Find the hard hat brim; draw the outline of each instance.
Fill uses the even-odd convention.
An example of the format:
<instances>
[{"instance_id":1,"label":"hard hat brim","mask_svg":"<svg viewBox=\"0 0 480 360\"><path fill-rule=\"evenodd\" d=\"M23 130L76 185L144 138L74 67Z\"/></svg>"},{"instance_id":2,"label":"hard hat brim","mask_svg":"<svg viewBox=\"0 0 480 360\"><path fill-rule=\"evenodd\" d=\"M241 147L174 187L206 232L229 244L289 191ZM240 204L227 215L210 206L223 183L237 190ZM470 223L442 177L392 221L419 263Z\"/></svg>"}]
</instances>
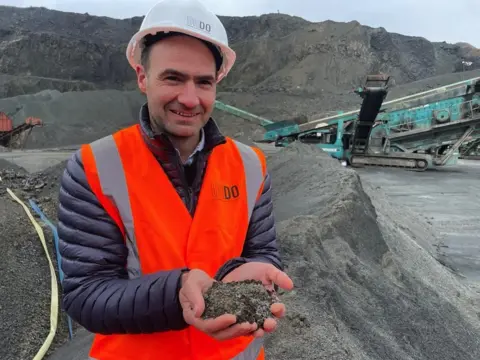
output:
<instances>
[{"instance_id":1,"label":"hard hat brim","mask_svg":"<svg viewBox=\"0 0 480 360\"><path fill-rule=\"evenodd\" d=\"M156 26L158 27L153 27L139 31L133 35L126 49L126 55L130 65L134 70L141 62L141 48L140 46L143 38L149 34L154 35L158 32L168 32L172 31L183 33L190 36L204 40L213 44L219 48L223 58L222 66L221 67L217 74L217 83L221 81L230 71L236 60L236 52L228 46L224 44L214 40L210 36L205 36L196 31L174 26Z\"/></svg>"}]
</instances>

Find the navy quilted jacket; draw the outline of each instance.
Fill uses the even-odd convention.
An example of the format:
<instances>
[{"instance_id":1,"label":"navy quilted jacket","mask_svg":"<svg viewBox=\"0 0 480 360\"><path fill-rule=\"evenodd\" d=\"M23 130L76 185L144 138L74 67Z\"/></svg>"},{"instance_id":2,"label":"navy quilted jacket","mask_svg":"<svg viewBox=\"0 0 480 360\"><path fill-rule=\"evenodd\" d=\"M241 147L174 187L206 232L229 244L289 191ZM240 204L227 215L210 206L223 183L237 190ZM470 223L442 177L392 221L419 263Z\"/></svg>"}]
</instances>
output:
<instances>
[{"instance_id":1,"label":"navy quilted jacket","mask_svg":"<svg viewBox=\"0 0 480 360\"><path fill-rule=\"evenodd\" d=\"M137 333L146 333L182 329L186 327L178 297L181 269L174 269L146 275L136 279L129 279L125 269L127 250L121 233L113 220L102 207L90 188L86 179L80 154L78 150L68 162L62 178L59 196L58 229L62 266L65 276L63 283L63 307L74 320L91 332L104 334ZM140 122L144 138L179 194L189 211L194 214L198 196L208 155L213 148L226 140L211 119L205 127L205 149L199 153L191 167L182 165L176 151L164 135L154 136L149 125L148 109L145 104L140 111ZM267 262L282 269L276 242L270 176L266 175L263 193L255 206L241 257L230 260L217 272L216 279L222 279L229 271L246 262L253 261Z\"/></svg>"}]
</instances>

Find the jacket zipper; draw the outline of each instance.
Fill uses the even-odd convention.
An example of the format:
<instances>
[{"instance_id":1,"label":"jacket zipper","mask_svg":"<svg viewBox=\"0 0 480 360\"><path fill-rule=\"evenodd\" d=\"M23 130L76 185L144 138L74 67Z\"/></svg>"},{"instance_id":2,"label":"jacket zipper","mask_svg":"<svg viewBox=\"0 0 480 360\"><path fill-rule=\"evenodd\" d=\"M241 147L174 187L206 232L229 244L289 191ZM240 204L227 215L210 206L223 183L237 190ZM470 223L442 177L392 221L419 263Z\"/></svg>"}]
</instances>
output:
<instances>
[{"instance_id":1,"label":"jacket zipper","mask_svg":"<svg viewBox=\"0 0 480 360\"><path fill-rule=\"evenodd\" d=\"M185 201L185 205L190 214L194 213L193 212L193 192L191 188L188 184L185 173L185 170L179 155L175 152L176 165L177 163L178 170L181 175L181 182L184 189L186 198Z\"/></svg>"},{"instance_id":2,"label":"jacket zipper","mask_svg":"<svg viewBox=\"0 0 480 360\"><path fill-rule=\"evenodd\" d=\"M193 216L193 197L193 192L192 188L187 185L188 200L187 201L188 205L188 209L189 213Z\"/></svg>"}]
</instances>

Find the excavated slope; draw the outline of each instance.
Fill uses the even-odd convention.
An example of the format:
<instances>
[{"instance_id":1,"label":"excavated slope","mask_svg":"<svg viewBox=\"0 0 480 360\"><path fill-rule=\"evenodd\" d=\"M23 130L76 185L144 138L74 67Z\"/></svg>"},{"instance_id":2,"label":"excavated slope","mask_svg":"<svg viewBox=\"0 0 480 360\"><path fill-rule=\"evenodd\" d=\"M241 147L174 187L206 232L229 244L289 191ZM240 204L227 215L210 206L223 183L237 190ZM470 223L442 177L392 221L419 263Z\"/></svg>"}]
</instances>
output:
<instances>
[{"instance_id":1,"label":"excavated slope","mask_svg":"<svg viewBox=\"0 0 480 360\"><path fill-rule=\"evenodd\" d=\"M306 145L294 145L273 155L268 163L273 179L275 208L278 224L278 235L286 270L293 278L296 287L294 291L283 296L290 312L277 333L268 340L267 353L271 359L334 360L429 360L450 359L475 360L480 358L480 324L478 320L479 306L472 294L425 249L432 248L434 237L430 226L405 209L391 206L378 190L367 187L368 196L356 172L345 168L320 150Z\"/></svg>"},{"instance_id":2,"label":"excavated slope","mask_svg":"<svg viewBox=\"0 0 480 360\"><path fill-rule=\"evenodd\" d=\"M221 85L223 91L261 91L311 94L336 93L354 88L362 84L365 74L383 71L393 76L396 84L400 84L442 74L463 71L462 60L473 61L471 69L479 69L480 51L467 44L451 44L430 42L423 38L391 33L382 28L372 28L353 21L347 23L328 21L313 23L301 18L282 14L266 14L261 16L237 17L220 17L226 27L229 39L238 56L234 69ZM0 6L0 50L3 55L0 59L0 74L14 75L25 78L21 87L10 86L4 90L5 97L52 88L63 91L94 85L99 88L131 89L135 84L135 75L125 58L125 49L131 36L137 31L143 18L137 17L123 20L37 8L21 8ZM39 82L38 77L52 80Z\"/></svg>"},{"instance_id":3,"label":"excavated slope","mask_svg":"<svg viewBox=\"0 0 480 360\"><path fill-rule=\"evenodd\" d=\"M37 93L0 99L0 111L6 112L14 121L17 126L24 121L26 117L33 116L42 119L47 125L42 128L34 128L28 140L26 148L44 148L69 146L92 141L137 121L140 107L145 101L145 96L138 91L101 90L62 92L54 90L47 90ZM360 108L362 98L352 92L345 92L337 95L325 93L319 96L296 95L281 93L243 93L219 92L217 98L221 101L275 121L291 119L298 116L305 116L309 119L315 119L323 116L335 114L339 110L348 110ZM389 92L387 100L393 99L459 81L463 78L471 78L480 76L480 69L461 74L451 74L434 77L395 87ZM263 129L259 125L216 110L212 115L226 135L233 136L249 143L254 139L262 137Z\"/></svg>"},{"instance_id":4,"label":"excavated slope","mask_svg":"<svg viewBox=\"0 0 480 360\"><path fill-rule=\"evenodd\" d=\"M0 100L0 109L14 119L17 125L24 121L27 117L32 116L40 118L46 125L42 128L35 128L28 139L27 148L60 147L81 144L109 134L119 129L137 122L140 106L146 101L144 95L137 91L104 90L69 92L64 93L54 90L46 90L35 94L19 96Z\"/></svg>"},{"instance_id":5,"label":"excavated slope","mask_svg":"<svg viewBox=\"0 0 480 360\"><path fill-rule=\"evenodd\" d=\"M54 90L46 90L39 93L0 99L0 109L8 114L14 121L15 125L21 124L27 117L32 116L40 118L46 126L34 128L27 141L26 148L43 148L66 147L92 141L122 128L138 122L140 108L146 101L145 96L138 91L100 90L69 92L64 93ZM257 124L251 123L239 118L215 110L213 115L218 124L226 135L233 136L251 144L251 139L261 136L261 127Z\"/></svg>"}]
</instances>

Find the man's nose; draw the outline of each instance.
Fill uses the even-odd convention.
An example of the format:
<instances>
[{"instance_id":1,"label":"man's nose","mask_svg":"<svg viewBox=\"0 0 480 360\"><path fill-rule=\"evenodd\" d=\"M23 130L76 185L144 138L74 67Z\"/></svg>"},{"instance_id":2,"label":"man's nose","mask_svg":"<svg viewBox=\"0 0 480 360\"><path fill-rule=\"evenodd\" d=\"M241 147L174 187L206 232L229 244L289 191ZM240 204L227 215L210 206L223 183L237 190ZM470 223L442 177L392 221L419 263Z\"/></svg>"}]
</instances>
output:
<instances>
[{"instance_id":1,"label":"man's nose","mask_svg":"<svg viewBox=\"0 0 480 360\"><path fill-rule=\"evenodd\" d=\"M178 102L182 104L186 107L189 108L193 108L199 105L200 103L199 98L197 93L197 89L195 83L192 81L187 81L184 85L181 92L178 96Z\"/></svg>"}]
</instances>

